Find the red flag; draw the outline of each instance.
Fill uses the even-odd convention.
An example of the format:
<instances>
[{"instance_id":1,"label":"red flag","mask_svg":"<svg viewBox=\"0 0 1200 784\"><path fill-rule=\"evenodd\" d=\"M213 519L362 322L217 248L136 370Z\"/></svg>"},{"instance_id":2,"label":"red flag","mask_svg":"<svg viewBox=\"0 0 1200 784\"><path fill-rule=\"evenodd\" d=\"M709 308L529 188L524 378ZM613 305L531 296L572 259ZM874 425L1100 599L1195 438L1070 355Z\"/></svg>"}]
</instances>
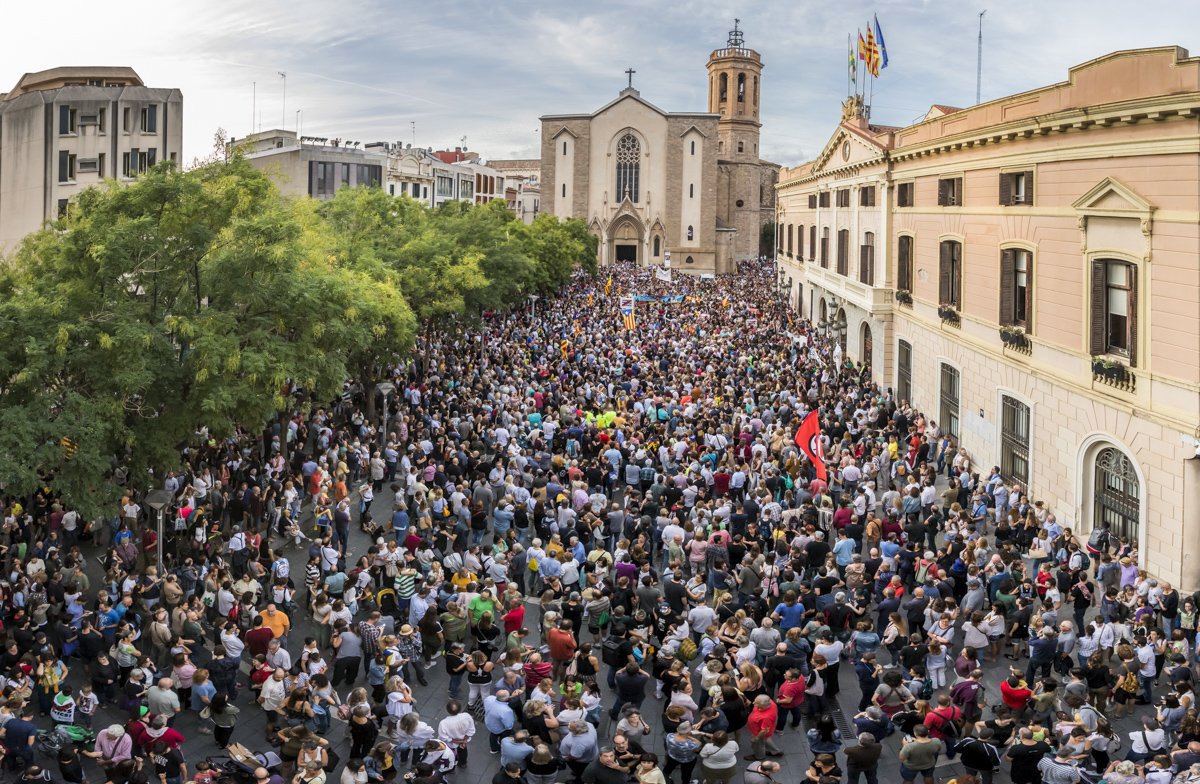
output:
<instances>
[{"instance_id":1,"label":"red flag","mask_svg":"<svg viewBox=\"0 0 1200 784\"><path fill-rule=\"evenodd\" d=\"M795 436L795 441L797 445L806 455L815 467L817 479L828 482L823 452L820 427L816 410L808 414L801 424Z\"/></svg>"}]
</instances>

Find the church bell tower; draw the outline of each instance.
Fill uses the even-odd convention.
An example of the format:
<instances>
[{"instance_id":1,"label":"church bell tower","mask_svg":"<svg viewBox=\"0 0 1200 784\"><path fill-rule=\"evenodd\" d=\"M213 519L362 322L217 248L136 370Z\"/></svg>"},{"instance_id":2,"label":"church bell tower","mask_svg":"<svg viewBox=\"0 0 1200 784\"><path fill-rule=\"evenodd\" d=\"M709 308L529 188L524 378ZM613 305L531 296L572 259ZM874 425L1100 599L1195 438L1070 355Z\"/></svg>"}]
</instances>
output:
<instances>
[{"instance_id":1,"label":"church bell tower","mask_svg":"<svg viewBox=\"0 0 1200 784\"><path fill-rule=\"evenodd\" d=\"M772 214L763 215L763 189L774 185L764 181L765 168L760 157L760 84L762 61L759 52L745 47L744 36L736 18L725 47L714 50L708 59L709 91L708 112L718 115L718 180L716 212L722 228L736 229L729 264L759 255L763 222L775 220Z\"/></svg>"},{"instance_id":2,"label":"church bell tower","mask_svg":"<svg viewBox=\"0 0 1200 784\"><path fill-rule=\"evenodd\" d=\"M720 115L718 156L723 160L759 163L758 147L760 123L759 86L762 69L761 55L757 52L744 46L744 36L738 25L740 21L735 19L734 29L730 31L726 47L712 51L708 62L709 86L708 112Z\"/></svg>"}]
</instances>

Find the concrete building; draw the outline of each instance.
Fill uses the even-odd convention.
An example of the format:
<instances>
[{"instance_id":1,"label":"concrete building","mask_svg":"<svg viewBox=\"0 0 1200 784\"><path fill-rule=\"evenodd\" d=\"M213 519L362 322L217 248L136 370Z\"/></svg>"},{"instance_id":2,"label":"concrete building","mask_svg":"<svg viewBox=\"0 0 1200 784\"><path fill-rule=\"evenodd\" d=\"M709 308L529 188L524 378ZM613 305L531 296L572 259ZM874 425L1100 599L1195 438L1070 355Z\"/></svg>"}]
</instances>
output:
<instances>
[{"instance_id":1,"label":"concrete building","mask_svg":"<svg viewBox=\"0 0 1200 784\"><path fill-rule=\"evenodd\" d=\"M507 206L518 215L525 224L531 223L540 210L540 159L504 159L487 161L489 166L502 174L505 179L505 197Z\"/></svg>"},{"instance_id":2,"label":"concrete building","mask_svg":"<svg viewBox=\"0 0 1200 784\"><path fill-rule=\"evenodd\" d=\"M1098 525L1136 544L1144 568L1186 590L1200 588L1200 560L1186 556L1200 551L1200 429L1200 61L1177 47L1116 52L1070 69L1066 81L965 109L936 105L921 122L896 130L870 125L854 98L818 159L783 173L777 190L781 279L800 312L841 335L849 357L871 362L873 376L930 414L969 452L980 471L996 465L1084 539Z\"/></svg>"},{"instance_id":3,"label":"concrete building","mask_svg":"<svg viewBox=\"0 0 1200 784\"><path fill-rule=\"evenodd\" d=\"M360 143L334 138L300 137L293 131L273 129L230 140L229 147L238 149L251 165L267 172L285 195L306 196L322 199L332 198L339 188L363 185L382 188L386 154L374 149L359 149Z\"/></svg>"},{"instance_id":4,"label":"concrete building","mask_svg":"<svg viewBox=\"0 0 1200 784\"><path fill-rule=\"evenodd\" d=\"M758 52L745 48L742 33L735 25L726 47L714 51L708 60L709 92L708 112L666 112L642 98L631 82L612 102L593 113L542 116L540 208L561 218L581 217L599 240L599 262L632 261L642 265L661 263L670 251L677 270L699 273L731 272L737 260L758 255L762 222L772 220L773 211L763 214L764 191L770 194L775 168L759 159L759 82L763 65Z\"/></svg>"},{"instance_id":5,"label":"concrete building","mask_svg":"<svg viewBox=\"0 0 1200 784\"><path fill-rule=\"evenodd\" d=\"M11 92L0 94L0 253L10 253L24 236L64 213L72 196L106 179L129 181L161 160L177 161L182 149L182 93L176 88L149 88L131 67L61 67L23 75Z\"/></svg>"}]
</instances>

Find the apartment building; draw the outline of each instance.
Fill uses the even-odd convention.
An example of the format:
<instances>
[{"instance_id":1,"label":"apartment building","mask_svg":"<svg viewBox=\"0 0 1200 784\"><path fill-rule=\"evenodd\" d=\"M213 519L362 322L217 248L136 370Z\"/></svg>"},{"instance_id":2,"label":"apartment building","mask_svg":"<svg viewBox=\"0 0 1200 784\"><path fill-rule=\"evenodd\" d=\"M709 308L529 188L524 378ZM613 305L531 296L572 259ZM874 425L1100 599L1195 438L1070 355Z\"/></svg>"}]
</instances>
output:
<instances>
[{"instance_id":1,"label":"apartment building","mask_svg":"<svg viewBox=\"0 0 1200 784\"><path fill-rule=\"evenodd\" d=\"M177 160L182 148L182 93L176 88L149 88L131 67L61 67L23 75L12 90L0 95L0 253L10 253L25 236L64 213L71 198L106 179L128 182L161 160Z\"/></svg>"},{"instance_id":2,"label":"apartment building","mask_svg":"<svg viewBox=\"0 0 1200 784\"><path fill-rule=\"evenodd\" d=\"M540 159L502 159L489 161L487 165L504 175L506 204L526 224L532 223L540 209Z\"/></svg>"},{"instance_id":3,"label":"apartment building","mask_svg":"<svg viewBox=\"0 0 1200 784\"><path fill-rule=\"evenodd\" d=\"M284 195L305 196L321 199L332 198L340 188L361 186L382 187L387 154L375 149L360 149L361 143L337 138L299 136L293 131L273 129L255 133L239 139L230 139L229 146L237 149L252 166L267 172Z\"/></svg>"},{"instance_id":4,"label":"apartment building","mask_svg":"<svg viewBox=\"0 0 1200 784\"><path fill-rule=\"evenodd\" d=\"M984 474L994 464L1052 509L1060 522L1085 536L1099 524L1136 544L1147 570L1186 589L1200 588L1200 561L1185 556L1200 549L1200 350L1200 61L1176 46L1116 52L1069 69L1066 81L965 109L935 105L921 122L901 129L873 126L857 99L850 99L830 141L813 162L781 172L778 197L780 281L800 311L840 338L848 357L869 362L875 378L934 417L968 451Z\"/></svg>"}]
</instances>

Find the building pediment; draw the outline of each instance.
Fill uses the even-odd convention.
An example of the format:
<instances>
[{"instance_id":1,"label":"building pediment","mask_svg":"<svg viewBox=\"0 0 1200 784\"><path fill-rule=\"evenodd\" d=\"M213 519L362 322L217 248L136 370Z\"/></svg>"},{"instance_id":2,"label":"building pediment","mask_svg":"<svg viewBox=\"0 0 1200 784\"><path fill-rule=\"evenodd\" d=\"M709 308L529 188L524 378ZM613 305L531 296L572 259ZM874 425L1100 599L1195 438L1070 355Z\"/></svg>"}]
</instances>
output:
<instances>
[{"instance_id":1,"label":"building pediment","mask_svg":"<svg viewBox=\"0 0 1200 784\"><path fill-rule=\"evenodd\" d=\"M1113 177L1106 177L1075 202L1073 206L1076 210L1086 215L1097 216L1150 218L1156 207L1126 185Z\"/></svg>"},{"instance_id":2,"label":"building pediment","mask_svg":"<svg viewBox=\"0 0 1200 784\"><path fill-rule=\"evenodd\" d=\"M572 138L579 139L578 135L567 127L563 126L551 135L551 139L556 139L564 133L569 134Z\"/></svg>"},{"instance_id":3,"label":"building pediment","mask_svg":"<svg viewBox=\"0 0 1200 784\"><path fill-rule=\"evenodd\" d=\"M690 133L695 133L699 135L704 138L707 138L707 134L705 134L697 125L691 125L681 133L679 135L681 138L686 136Z\"/></svg>"},{"instance_id":4,"label":"building pediment","mask_svg":"<svg viewBox=\"0 0 1200 784\"><path fill-rule=\"evenodd\" d=\"M870 138L865 132L847 123L842 123L827 143L813 165L811 172L815 173L874 162L886 152L886 147Z\"/></svg>"}]
</instances>

